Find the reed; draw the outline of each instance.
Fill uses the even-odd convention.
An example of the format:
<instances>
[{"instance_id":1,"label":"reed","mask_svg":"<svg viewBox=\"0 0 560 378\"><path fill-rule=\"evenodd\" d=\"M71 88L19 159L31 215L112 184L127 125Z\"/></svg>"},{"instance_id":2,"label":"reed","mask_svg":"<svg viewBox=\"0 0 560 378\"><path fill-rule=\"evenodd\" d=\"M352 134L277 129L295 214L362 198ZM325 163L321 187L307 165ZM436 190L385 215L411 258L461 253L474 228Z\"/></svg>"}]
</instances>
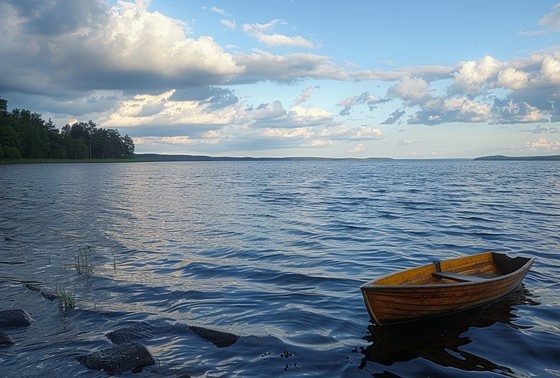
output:
<instances>
[{"instance_id":1,"label":"reed","mask_svg":"<svg viewBox=\"0 0 560 378\"><path fill-rule=\"evenodd\" d=\"M75 259L75 267L76 271L79 275L83 275L88 276L92 275L94 270L93 259L93 253L90 245L86 245L80 249Z\"/></svg>"}]
</instances>

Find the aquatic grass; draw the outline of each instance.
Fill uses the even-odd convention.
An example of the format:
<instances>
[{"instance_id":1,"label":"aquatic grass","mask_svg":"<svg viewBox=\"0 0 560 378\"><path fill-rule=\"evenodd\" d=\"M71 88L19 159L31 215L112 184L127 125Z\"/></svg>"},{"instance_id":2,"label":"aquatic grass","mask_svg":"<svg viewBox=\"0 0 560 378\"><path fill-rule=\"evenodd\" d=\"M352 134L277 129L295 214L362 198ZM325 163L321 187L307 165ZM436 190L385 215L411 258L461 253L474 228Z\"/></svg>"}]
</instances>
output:
<instances>
[{"instance_id":1,"label":"aquatic grass","mask_svg":"<svg viewBox=\"0 0 560 378\"><path fill-rule=\"evenodd\" d=\"M59 299L59 307L62 312L67 311L75 309L76 301L76 299L75 294L73 294L64 289L61 291L56 293Z\"/></svg>"},{"instance_id":2,"label":"aquatic grass","mask_svg":"<svg viewBox=\"0 0 560 378\"><path fill-rule=\"evenodd\" d=\"M89 276L93 274L94 269L93 260L93 254L91 246L87 245L81 248L76 256L74 265L77 273L81 275Z\"/></svg>"}]
</instances>

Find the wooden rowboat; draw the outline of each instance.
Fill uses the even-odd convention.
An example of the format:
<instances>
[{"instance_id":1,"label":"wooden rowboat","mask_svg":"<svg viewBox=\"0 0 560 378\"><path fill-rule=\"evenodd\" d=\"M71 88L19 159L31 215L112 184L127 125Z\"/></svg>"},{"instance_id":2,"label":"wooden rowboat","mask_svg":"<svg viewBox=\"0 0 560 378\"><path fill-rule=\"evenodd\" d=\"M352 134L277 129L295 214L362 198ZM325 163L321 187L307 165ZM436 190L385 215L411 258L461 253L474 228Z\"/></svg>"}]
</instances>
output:
<instances>
[{"instance_id":1,"label":"wooden rowboat","mask_svg":"<svg viewBox=\"0 0 560 378\"><path fill-rule=\"evenodd\" d=\"M361 289L367 309L373 321L378 324L393 324L462 311L494 301L506 295L519 286L535 258L517 257L513 258L501 253L486 252L480 254L441 261L418 267L408 269L376 279L361 286Z\"/></svg>"}]
</instances>

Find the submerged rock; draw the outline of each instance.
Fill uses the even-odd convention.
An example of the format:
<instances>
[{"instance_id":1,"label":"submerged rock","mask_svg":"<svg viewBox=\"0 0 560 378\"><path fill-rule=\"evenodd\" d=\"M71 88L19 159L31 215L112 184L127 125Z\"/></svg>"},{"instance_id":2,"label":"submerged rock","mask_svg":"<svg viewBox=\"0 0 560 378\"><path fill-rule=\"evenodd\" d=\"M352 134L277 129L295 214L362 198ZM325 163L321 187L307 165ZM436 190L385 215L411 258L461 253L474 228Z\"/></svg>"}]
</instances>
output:
<instances>
[{"instance_id":1,"label":"submerged rock","mask_svg":"<svg viewBox=\"0 0 560 378\"><path fill-rule=\"evenodd\" d=\"M150 338L155 336L155 330L153 326L145 322L141 322L128 327L123 328L110 332L105 335L109 340L115 344L119 344L128 343L137 340Z\"/></svg>"},{"instance_id":2,"label":"submerged rock","mask_svg":"<svg viewBox=\"0 0 560 378\"><path fill-rule=\"evenodd\" d=\"M6 333L3 329L0 329L0 347L4 347L9 346L15 344L14 340L12 339L10 335Z\"/></svg>"},{"instance_id":3,"label":"submerged rock","mask_svg":"<svg viewBox=\"0 0 560 378\"><path fill-rule=\"evenodd\" d=\"M203 327L191 326L190 330L198 335L204 339L211 342L216 346L220 348L230 346L236 343L239 337L239 336L230 333L208 329Z\"/></svg>"},{"instance_id":4,"label":"submerged rock","mask_svg":"<svg viewBox=\"0 0 560 378\"><path fill-rule=\"evenodd\" d=\"M25 310L21 309L10 309L8 310L0 310L0 328L25 327L30 325L33 321L31 317Z\"/></svg>"},{"instance_id":5,"label":"submerged rock","mask_svg":"<svg viewBox=\"0 0 560 378\"><path fill-rule=\"evenodd\" d=\"M144 345L137 343L126 343L110 348L77 357L77 360L89 369L98 370L102 370L111 373L123 373L127 371L140 372L146 366L155 364L155 360L150 352Z\"/></svg>"},{"instance_id":6,"label":"submerged rock","mask_svg":"<svg viewBox=\"0 0 560 378\"><path fill-rule=\"evenodd\" d=\"M32 291L35 291L40 292L42 290L42 286L38 284L32 283L26 283L25 286L28 289Z\"/></svg>"},{"instance_id":7,"label":"submerged rock","mask_svg":"<svg viewBox=\"0 0 560 378\"><path fill-rule=\"evenodd\" d=\"M53 300L60 299L60 295L53 291L49 290L41 290L40 292L41 296L42 296L47 299L52 301Z\"/></svg>"},{"instance_id":8,"label":"submerged rock","mask_svg":"<svg viewBox=\"0 0 560 378\"><path fill-rule=\"evenodd\" d=\"M129 343L141 339L148 339L157 336L161 336L167 334L172 334L176 335L185 332L192 332L204 339L211 342L216 346L221 348L233 345L240 338L237 335L225 332L210 329L198 326L189 326L185 324L177 324L155 325L145 322L141 322L109 332L105 335L109 340L115 344Z\"/></svg>"}]
</instances>

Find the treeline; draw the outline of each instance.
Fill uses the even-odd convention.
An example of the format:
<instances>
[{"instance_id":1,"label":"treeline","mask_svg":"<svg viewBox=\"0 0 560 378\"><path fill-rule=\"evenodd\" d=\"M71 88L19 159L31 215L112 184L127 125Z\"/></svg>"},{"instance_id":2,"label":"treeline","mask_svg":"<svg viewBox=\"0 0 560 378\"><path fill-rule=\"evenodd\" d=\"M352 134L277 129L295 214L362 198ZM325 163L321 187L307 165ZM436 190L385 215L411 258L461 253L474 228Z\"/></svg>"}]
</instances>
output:
<instances>
[{"instance_id":1,"label":"treeline","mask_svg":"<svg viewBox=\"0 0 560 378\"><path fill-rule=\"evenodd\" d=\"M44 121L39 114L26 110L14 109L8 113L7 100L0 98L0 160L35 159L110 159L133 158L135 146L129 135L121 136L118 130L98 128L94 122L77 122L71 125L66 124L60 131L51 120Z\"/></svg>"}]
</instances>

